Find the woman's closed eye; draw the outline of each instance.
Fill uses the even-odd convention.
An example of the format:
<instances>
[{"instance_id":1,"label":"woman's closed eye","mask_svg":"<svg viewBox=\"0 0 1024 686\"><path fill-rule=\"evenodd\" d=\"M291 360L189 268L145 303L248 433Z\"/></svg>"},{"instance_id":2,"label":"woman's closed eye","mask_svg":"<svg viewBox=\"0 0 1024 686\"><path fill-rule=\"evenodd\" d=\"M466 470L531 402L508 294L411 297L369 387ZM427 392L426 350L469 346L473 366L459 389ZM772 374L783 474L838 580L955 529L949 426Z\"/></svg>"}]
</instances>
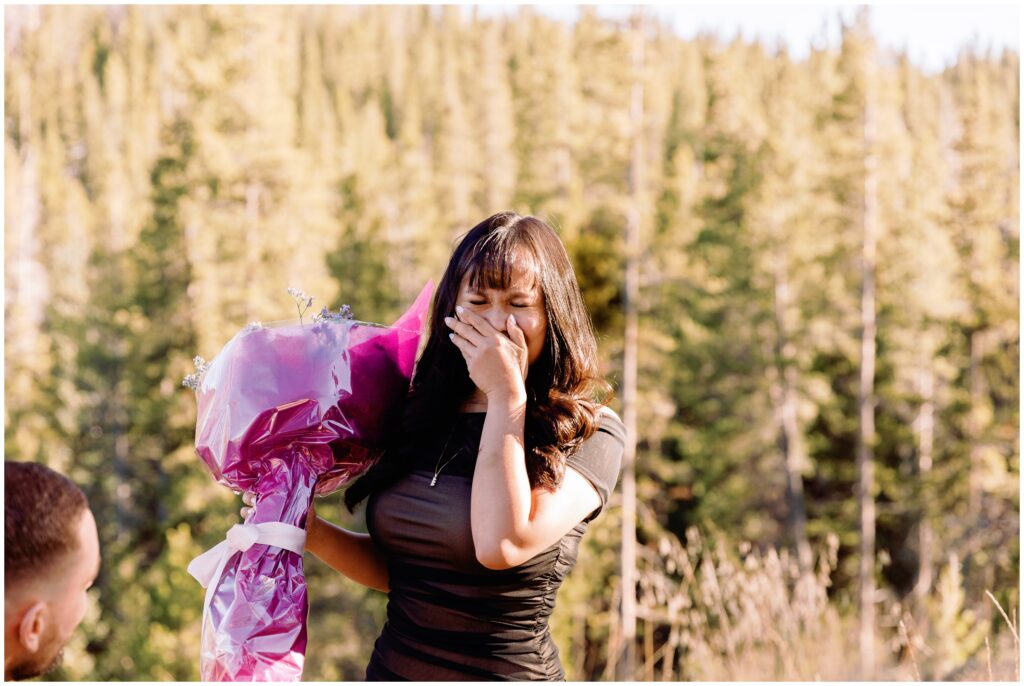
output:
<instances>
[{"instance_id":1,"label":"woman's closed eye","mask_svg":"<svg viewBox=\"0 0 1024 686\"><path fill-rule=\"evenodd\" d=\"M512 303L512 306L520 308L528 307L531 305L524 303ZM479 302L477 301L469 301L469 304L474 305L483 305L488 304L484 301Z\"/></svg>"}]
</instances>

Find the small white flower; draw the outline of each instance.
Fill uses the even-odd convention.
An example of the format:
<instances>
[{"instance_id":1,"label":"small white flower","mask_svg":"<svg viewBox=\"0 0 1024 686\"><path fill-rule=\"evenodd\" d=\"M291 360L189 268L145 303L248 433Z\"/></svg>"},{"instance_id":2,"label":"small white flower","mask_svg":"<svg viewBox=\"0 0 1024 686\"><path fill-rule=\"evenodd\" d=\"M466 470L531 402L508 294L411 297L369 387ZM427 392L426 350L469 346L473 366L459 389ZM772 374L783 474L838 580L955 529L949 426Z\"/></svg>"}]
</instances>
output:
<instances>
[{"instance_id":1,"label":"small white flower","mask_svg":"<svg viewBox=\"0 0 1024 686\"><path fill-rule=\"evenodd\" d=\"M313 296L309 296L302 291L295 288L291 287L286 289L289 294L296 300L296 305L301 324L303 314L311 307L314 300Z\"/></svg>"},{"instance_id":2,"label":"small white flower","mask_svg":"<svg viewBox=\"0 0 1024 686\"><path fill-rule=\"evenodd\" d=\"M209 363L199 356L193 358L193 362L196 367L196 372L188 375L183 379L182 385L191 389L197 393L203 376L209 367Z\"/></svg>"}]
</instances>

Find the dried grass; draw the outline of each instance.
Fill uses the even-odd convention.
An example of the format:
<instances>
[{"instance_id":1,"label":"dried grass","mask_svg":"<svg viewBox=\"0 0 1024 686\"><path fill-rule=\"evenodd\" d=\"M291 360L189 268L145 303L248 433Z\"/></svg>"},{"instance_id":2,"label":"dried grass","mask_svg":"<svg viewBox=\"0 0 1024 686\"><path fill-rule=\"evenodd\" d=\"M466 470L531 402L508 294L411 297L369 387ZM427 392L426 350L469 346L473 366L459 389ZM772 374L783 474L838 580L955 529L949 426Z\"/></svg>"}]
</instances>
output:
<instances>
[{"instance_id":1,"label":"dried grass","mask_svg":"<svg viewBox=\"0 0 1024 686\"><path fill-rule=\"evenodd\" d=\"M963 605L962 582L952 562L936 593L917 609L921 622L895 599L883 597L879 600L878 663L871 673L863 673L857 662L855 611L829 596L832 574L837 565L838 539L832 535L817 553L813 569L801 570L794 555L773 549L759 550L745 543L732 550L721 541L710 545L695 528L688 529L685 546L671 534L661 534L656 547L642 546L638 575L638 649L637 680L682 681L784 680L807 681L960 679L997 680L1019 680L1019 645L1016 624L989 593L1011 631L1015 658L1011 667L1008 656L993 665L992 648L1005 657L1011 650L987 639L987 626ZM987 674L981 671L981 660L987 665Z\"/></svg>"}]
</instances>

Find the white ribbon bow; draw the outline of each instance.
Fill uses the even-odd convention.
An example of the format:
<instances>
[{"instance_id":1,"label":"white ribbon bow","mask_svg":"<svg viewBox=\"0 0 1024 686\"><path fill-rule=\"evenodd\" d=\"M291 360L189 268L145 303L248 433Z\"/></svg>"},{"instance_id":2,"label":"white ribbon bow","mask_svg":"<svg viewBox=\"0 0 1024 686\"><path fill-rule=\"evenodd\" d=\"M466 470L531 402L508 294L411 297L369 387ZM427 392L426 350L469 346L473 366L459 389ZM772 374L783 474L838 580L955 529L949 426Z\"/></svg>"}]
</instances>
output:
<instances>
[{"instance_id":1,"label":"white ribbon bow","mask_svg":"<svg viewBox=\"0 0 1024 686\"><path fill-rule=\"evenodd\" d=\"M203 628L205 634L206 621L213 596L227 563L236 552L244 552L257 543L278 547L302 555L307 534L304 529L280 522L266 522L258 524L235 524L227 533L225 540L193 559L186 570L206 589Z\"/></svg>"}]
</instances>

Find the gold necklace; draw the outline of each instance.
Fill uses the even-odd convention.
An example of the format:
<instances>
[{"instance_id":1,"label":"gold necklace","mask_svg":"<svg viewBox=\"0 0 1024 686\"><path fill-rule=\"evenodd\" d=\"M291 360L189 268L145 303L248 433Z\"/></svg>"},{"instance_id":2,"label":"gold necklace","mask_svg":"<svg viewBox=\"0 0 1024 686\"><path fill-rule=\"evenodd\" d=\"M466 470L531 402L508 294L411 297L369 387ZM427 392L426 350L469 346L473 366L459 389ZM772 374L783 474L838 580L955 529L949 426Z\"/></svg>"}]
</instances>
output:
<instances>
[{"instance_id":1,"label":"gold necklace","mask_svg":"<svg viewBox=\"0 0 1024 686\"><path fill-rule=\"evenodd\" d=\"M461 447L446 461L441 465L441 461L454 433L455 426L454 423L449 433L448 437L443 447L436 464L433 477L430 483L430 487L434 487L438 479L440 473L461 451Z\"/></svg>"}]
</instances>

